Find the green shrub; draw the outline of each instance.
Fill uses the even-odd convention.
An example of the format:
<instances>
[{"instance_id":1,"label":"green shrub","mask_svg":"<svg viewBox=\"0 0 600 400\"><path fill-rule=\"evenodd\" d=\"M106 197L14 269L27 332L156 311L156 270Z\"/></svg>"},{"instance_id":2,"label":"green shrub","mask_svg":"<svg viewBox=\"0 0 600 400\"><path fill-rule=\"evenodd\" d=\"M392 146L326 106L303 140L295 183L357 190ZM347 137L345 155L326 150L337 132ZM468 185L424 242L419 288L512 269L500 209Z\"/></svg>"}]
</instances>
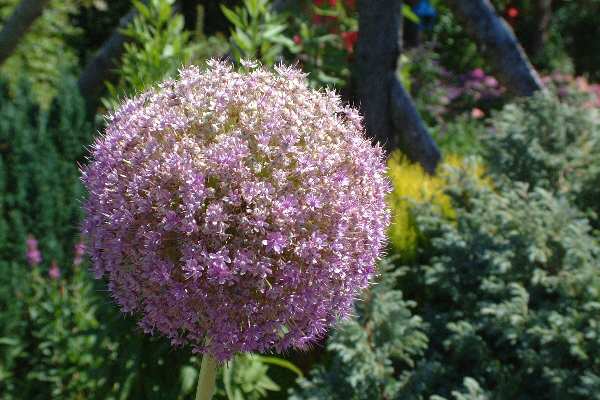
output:
<instances>
[{"instance_id":1,"label":"green shrub","mask_svg":"<svg viewBox=\"0 0 600 400\"><path fill-rule=\"evenodd\" d=\"M281 60L284 49L291 49L295 47L294 42L283 34L287 27L285 17L270 10L269 0L244 0L241 5L231 9L221 4L222 12L232 25L231 36L231 52L235 60L239 63L242 59L253 60L258 60L264 64L271 66Z\"/></svg>"},{"instance_id":2,"label":"green shrub","mask_svg":"<svg viewBox=\"0 0 600 400\"><path fill-rule=\"evenodd\" d=\"M41 110L28 85L22 82L13 98L8 92L6 85L1 85L0 94L0 260L24 261L26 235L30 234L43 239L42 250L48 257L63 265L69 261L77 238L78 226L82 211L79 200L84 195L79 179L78 162L84 161L85 147L90 143L93 129L86 116L74 79L63 76L59 94L48 110Z\"/></svg>"},{"instance_id":3,"label":"green shrub","mask_svg":"<svg viewBox=\"0 0 600 400\"><path fill-rule=\"evenodd\" d=\"M44 268L35 268L15 263L2 263L3 272L0 284L0 354L4 354L0 361L0 391L4 399L93 398L93 394L100 389L103 380L94 378L94 371L104 363L102 353L96 350L108 343L101 343L97 330L99 325L92 302L95 298L90 282L84 276L88 271L64 269L72 276L67 279L55 280L48 278Z\"/></svg>"},{"instance_id":4,"label":"green shrub","mask_svg":"<svg viewBox=\"0 0 600 400\"><path fill-rule=\"evenodd\" d=\"M407 277L401 285L406 297L420 304L415 310L428 325L427 335L430 341L425 363L415 371L415 376L427 376L427 388L418 393L423 396L434 394L449 395L449 388L457 387L467 374L472 377L495 398L590 399L598 384L600 340L598 334L597 314L600 303L599 247L586 218L564 198L557 197L540 188L530 190L522 183L508 184L495 192L475 183L464 175L458 175L450 182L449 189L456 212L456 223L449 223L434 212L422 210L417 219L420 230L430 239L429 246L420 250L427 261L411 266ZM432 374L429 365L439 365Z\"/></svg>"},{"instance_id":5,"label":"green shrub","mask_svg":"<svg viewBox=\"0 0 600 400\"><path fill-rule=\"evenodd\" d=\"M436 9L439 15L433 28L429 35L436 48L439 49L440 59L443 66L455 72L460 73L476 68L484 68L485 62L474 41L468 35L461 23L454 15L445 2L441 0L434 0L432 3Z\"/></svg>"},{"instance_id":6,"label":"green shrub","mask_svg":"<svg viewBox=\"0 0 600 400\"><path fill-rule=\"evenodd\" d=\"M553 96L540 93L531 98L520 100L508 105L492 119L493 132L485 139L485 144L490 170L498 176L505 176L514 181L524 182L533 187L539 187L553 192L564 193L578 206L585 211L600 211L597 199L600 192L600 161L597 156L600 151L600 119L597 110L586 106L579 95L569 96L562 101Z\"/></svg>"},{"instance_id":7,"label":"green shrub","mask_svg":"<svg viewBox=\"0 0 600 400\"><path fill-rule=\"evenodd\" d=\"M80 4L77 0L51 0L40 17L35 21L20 42L14 53L5 62L0 69L4 77L8 79L10 88L14 95L18 91L19 79L26 75L31 82L34 94L44 108L48 106L57 92L58 88L62 86L63 70L71 70L77 65L78 59L75 51L69 46L69 42L75 40L81 33L79 29L71 23L71 18L78 12ZM20 0L0 0L0 26L11 15Z\"/></svg>"},{"instance_id":8,"label":"green shrub","mask_svg":"<svg viewBox=\"0 0 600 400\"><path fill-rule=\"evenodd\" d=\"M207 38L202 34L203 14L203 8L199 5L198 12L198 25L195 33L185 30L184 23L184 17L177 10L175 6L175 0L150 0L148 4L138 1L133 2L139 14L123 32L130 40L125 46L120 65L117 71L118 80L115 84L107 83L109 96L102 101L108 108L112 108L117 100L122 97L135 95L167 77L174 76L182 66L192 63L202 64L207 59L225 54L227 46L226 40L221 36L217 35Z\"/></svg>"},{"instance_id":9,"label":"green shrub","mask_svg":"<svg viewBox=\"0 0 600 400\"><path fill-rule=\"evenodd\" d=\"M459 115L448 121L444 121L441 125L434 128L432 133L436 142L441 149L443 153L455 154L461 156L465 156L481 155L482 151L482 137L486 130L484 125L480 120L464 114Z\"/></svg>"}]
</instances>

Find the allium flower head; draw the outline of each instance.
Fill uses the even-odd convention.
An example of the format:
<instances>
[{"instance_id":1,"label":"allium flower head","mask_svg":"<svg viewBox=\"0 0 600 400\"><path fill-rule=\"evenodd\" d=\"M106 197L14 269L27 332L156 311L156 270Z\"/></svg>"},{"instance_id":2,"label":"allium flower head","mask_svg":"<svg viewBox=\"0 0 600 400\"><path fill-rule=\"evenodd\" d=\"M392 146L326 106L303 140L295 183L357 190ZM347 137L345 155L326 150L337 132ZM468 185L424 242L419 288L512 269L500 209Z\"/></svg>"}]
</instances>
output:
<instances>
[{"instance_id":1,"label":"allium flower head","mask_svg":"<svg viewBox=\"0 0 600 400\"><path fill-rule=\"evenodd\" d=\"M245 62L248 73L239 73L226 63L210 62L206 72L192 66L180 71L179 80L169 81L124 103L109 119L106 134L95 143L91 162L82 173L89 193L84 227L96 277L107 277L110 291L124 312L137 312L144 331L165 334L175 344L191 344L195 351L208 353L220 360L228 360L235 352L277 350L308 345L338 319L349 315L354 299L369 282L384 242L389 218L384 199L389 190L381 148L364 137L361 118L355 109L345 106L333 92L308 89L304 75L294 68L278 67L273 73Z\"/></svg>"}]
</instances>

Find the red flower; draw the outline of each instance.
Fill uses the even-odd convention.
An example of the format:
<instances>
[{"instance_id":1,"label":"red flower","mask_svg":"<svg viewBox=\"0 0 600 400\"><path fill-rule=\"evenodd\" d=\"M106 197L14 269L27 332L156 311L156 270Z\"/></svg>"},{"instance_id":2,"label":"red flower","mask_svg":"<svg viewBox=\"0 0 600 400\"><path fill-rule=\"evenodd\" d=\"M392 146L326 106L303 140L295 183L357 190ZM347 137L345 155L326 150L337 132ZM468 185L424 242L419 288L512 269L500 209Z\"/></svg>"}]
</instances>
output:
<instances>
[{"instance_id":1,"label":"red flower","mask_svg":"<svg viewBox=\"0 0 600 400\"><path fill-rule=\"evenodd\" d=\"M514 18L518 17L519 13L519 10L515 7L510 7L507 9L507 13L508 17L513 18Z\"/></svg>"},{"instance_id":2,"label":"red flower","mask_svg":"<svg viewBox=\"0 0 600 400\"><path fill-rule=\"evenodd\" d=\"M356 5L356 0L345 0L345 2L346 6L350 9L355 9Z\"/></svg>"},{"instance_id":3,"label":"red flower","mask_svg":"<svg viewBox=\"0 0 600 400\"><path fill-rule=\"evenodd\" d=\"M313 4L317 6L319 6L323 5L324 0L313 0Z\"/></svg>"},{"instance_id":4,"label":"red flower","mask_svg":"<svg viewBox=\"0 0 600 400\"><path fill-rule=\"evenodd\" d=\"M354 49L354 47L358 39L358 32L356 31L352 31L348 32L342 32L341 35L344 45L345 48L348 53L353 53Z\"/></svg>"},{"instance_id":5,"label":"red flower","mask_svg":"<svg viewBox=\"0 0 600 400\"><path fill-rule=\"evenodd\" d=\"M337 2L337 0L330 0L328 1L329 5L329 6L334 7L336 6Z\"/></svg>"},{"instance_id":6,"label":"red flower","mask_svg":"<svg viewBox=\"0 0 600 400\"><path fill-rule=\"evenodd\" d=\"M300 35L297 34L293 36L293 42L297 45L301 45L302 43L302 39Z\"/></svg>"}]
</instances>

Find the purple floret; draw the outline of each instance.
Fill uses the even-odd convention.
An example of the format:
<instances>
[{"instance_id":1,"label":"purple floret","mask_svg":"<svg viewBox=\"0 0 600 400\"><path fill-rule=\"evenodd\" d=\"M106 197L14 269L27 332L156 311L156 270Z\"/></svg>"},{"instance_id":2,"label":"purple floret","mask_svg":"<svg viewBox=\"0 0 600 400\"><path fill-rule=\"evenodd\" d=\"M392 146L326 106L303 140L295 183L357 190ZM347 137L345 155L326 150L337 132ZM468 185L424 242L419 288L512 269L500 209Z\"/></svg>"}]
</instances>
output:
<instances>
[{"instance_id":1,"label":"purple floret","mask_svg":"<svg viewBox=\"0 0 600 400\"><path fill-rule=\"evenodd\" d=\"M391 188L386 177L383 150L366 139L357 110L343 105L335 92L309 89L304 75L294 68L278 67L274 73L261 68L250 68L250 73L238 73L228 64L214 61L204 72L193 66L182 70L178 80L169 81L126 102L109 119L105 134L94 145L91 163L83 170L83 180L89 192L84 229L95 275L108 280L110 291L124 313L136 313L145 332L167 335L175 345L190 344L196 351L210 354L223 362L237 353L304 348L339 319L349 316L353 302L375 273L375 264L384 245L389 216L384 198Z\"/></svg>"}]
</instances>

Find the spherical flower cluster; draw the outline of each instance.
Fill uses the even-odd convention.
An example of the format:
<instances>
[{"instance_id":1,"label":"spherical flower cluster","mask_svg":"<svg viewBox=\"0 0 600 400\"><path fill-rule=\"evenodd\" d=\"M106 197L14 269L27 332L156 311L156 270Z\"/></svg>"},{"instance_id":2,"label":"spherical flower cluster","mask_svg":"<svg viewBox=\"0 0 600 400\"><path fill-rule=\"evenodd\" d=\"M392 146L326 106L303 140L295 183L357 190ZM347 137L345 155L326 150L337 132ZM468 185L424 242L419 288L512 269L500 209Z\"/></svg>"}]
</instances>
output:
<instances>
[{"instance_id":1,"label":"spherical flower cluster","mask_svg":"<svg viewBox=\"0 0 600 400\"><path fill-rule=\"evenodd\" d=\"M384 243L389 217L384 199L389 190L382 150L364 137L361 118L355 109L343 105L334 92L308 89L304 75L294 68L277 67L273 73L245 62L246 73L236 72L229 64L212 61L204 72L193 66L180 71L179 79L167 81L125 103L109 118L106 134L95 142L91 163L83 170L83 180L89 192L84 227L96 277L107 277L110 291L124 312L137 312L144 331L165 334L175 344L191 344L196 351L210 354L223 362L237 352L279 350L307 345L338 319L348 315L359 292L367 286Z\"/></svg>"}]
</instances>

